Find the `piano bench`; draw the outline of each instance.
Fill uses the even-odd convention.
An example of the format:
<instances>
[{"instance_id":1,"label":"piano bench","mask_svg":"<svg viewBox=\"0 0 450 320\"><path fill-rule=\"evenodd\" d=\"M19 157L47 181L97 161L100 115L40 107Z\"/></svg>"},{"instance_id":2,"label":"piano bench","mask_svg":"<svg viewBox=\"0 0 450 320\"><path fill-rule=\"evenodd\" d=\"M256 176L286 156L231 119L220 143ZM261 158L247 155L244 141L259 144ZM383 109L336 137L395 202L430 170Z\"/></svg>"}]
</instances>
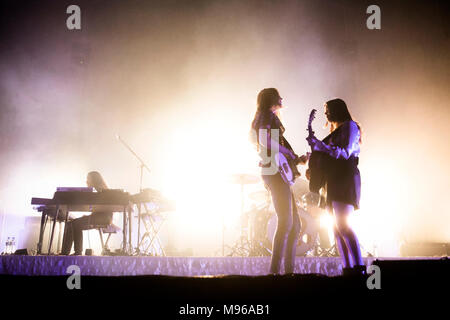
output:
<instances>
[{"instance_id":1,"label":"piano bench","mask_svg":"<svg viewBox=\"0 0 450 320\"><path fill-rule=\"evenodd\" d=\"M116 233L117 233L121 232L121 228L113 224L111 224L109 225L100 227L103 233L111 234Z\"/></svg>"},{"instance_id":2,"label":"piano bench","mask_svg":"<svg viewBox=\"0 0 450 320\"><path fill-rule=\"evenodd\" d=\"M90 229L97 229L99 232L100 239L102 247L102 255L106 255L110 251L108 247L108 243L110 238L112 234L118 233L122 230L119 227L113 224L108 224L110 225L92 225L91 224ZM104 242L103 238L103 234L108 234L108 236L106 240L106 242Z\"/></svg>"}]
</instances>

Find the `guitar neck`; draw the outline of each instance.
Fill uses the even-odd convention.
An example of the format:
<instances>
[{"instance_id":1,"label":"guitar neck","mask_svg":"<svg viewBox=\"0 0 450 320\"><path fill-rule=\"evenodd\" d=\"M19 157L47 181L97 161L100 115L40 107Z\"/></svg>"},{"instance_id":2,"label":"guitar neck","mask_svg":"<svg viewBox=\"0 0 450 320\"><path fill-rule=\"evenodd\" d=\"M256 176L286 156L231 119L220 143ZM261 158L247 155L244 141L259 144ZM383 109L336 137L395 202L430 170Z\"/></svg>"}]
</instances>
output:
<instances>
[{"instance_id":1,"label":"guitar neck","mask_svg":"<svg viewBox=\"0 0 450 320\"><path fill-rule=\"evenodd\" d=\"M308 128L309 136L310 136L314 135L314 131L312 129L312 121L313 121L315 117L316 109L312 109L312 110L309 117L308 124Z\"/></svg>"},{"instance_id":2,"label":"guitar neck","mask_svg":"<svg viewBox=\"0 0 450 320\"><path fill-rule=\"evenodd\" d=\"M310 121L308 124L308 132L310 136L314 135L315 132L312 130L312 126Z\"/></svg>"}]
</instances>

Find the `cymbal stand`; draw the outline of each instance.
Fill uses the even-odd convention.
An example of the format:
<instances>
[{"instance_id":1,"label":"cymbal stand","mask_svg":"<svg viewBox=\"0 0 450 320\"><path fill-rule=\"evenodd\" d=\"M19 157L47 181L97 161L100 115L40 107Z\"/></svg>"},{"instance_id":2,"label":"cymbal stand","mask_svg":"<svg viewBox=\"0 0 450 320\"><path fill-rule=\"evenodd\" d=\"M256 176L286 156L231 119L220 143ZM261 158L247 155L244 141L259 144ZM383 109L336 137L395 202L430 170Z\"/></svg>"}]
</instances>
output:
<instances>
[{"instance_id":1,"label":"cymbal stand","mask_svg":"<svg viewBox=\"0 0 450 320\"><path fill-rule=\"evenodd\" d=\"M260 228L263 227L265 231L266 223L257 223L257 217L252 217L251 222L249 224L250 236L249 245L250 245L249 256L267 256L272 254L272 249L270 244L266 238L262 236L266 234L265 232L261 233L261 229L259 233L257 231L258 225ZM267 215L270 205L270 199L267 200L263 207L255 212L260 215L263 210ZM253 211L252 214L256 214Z\"/></svg>"},{"instance_id":2,"label":"cymbal stand","mask_svg":"<svg viewBox=\"0 0 450 320\"><path fill-rule=\"evenodd\" d=\"M248 237L248 228L246 231L243 225L242 220L244 216L244 182L240 180L240 189L241 199L240 216L241 220L240 231L240 239L239 239L237 244L232 248L232 252L231 255L235 255L235 251L238 256L248 256L250 252L250 245ZM248 220L247 222L247 229L248 227Z\"/></svg>"},{"instance_id":3,"label":"cymbal stand","mask_svg":"<svg viewBox=\"0 0 450 320\"><path fill-rule=\"evenodd\" d=\"M244 227L242 221L244 214L241 214L241 235L239 239L236 243L231 249L229 256L241 256L245 257L252 256L264 256L271 255L271 249L268 245L264 243L264 239L256 237L256 230L257 226L256 222L256 217L246 217L247 223L247 231ZM261 210L268 210L270 206L270 202L264 204L264 206L260 208L256 208L248 214L253 214L256 212L260 213Z\"/></svg>"}]
</instances>

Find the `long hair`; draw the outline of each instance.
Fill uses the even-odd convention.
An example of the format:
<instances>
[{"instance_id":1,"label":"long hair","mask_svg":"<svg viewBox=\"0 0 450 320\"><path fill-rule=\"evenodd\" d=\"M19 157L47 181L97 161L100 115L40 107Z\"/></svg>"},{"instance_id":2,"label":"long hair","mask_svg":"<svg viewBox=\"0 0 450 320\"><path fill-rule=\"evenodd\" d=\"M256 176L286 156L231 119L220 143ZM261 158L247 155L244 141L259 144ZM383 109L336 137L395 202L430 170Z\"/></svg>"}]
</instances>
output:
<instances>
[{"instance_id":1,"label":"long hair","mask_svg":"<svg viewBox=\"0 0 450 320\"><path fill-rule=\"evenodd\" d=\"M360 143L362 142L361 135L362 137L362 132L360 124L358 122L354 121L351 115L346 104L342 99L336 98L326 102L326 106L328 111L327 119L327 123L326 125L330 124L330 130L331 132L335 130L333 123L341 123L347 121L353 121L357 124L358 128L360 131Z\"/></svg>"},{"instance_id":2,"label":"long hair","mask_svg":"<svg viewBox=\"0 0 450 320\"><path fill-rule=\"evenodd\" d=\"M108 188L103 178L99 172L97 171L92 171L88 173L87 178L87 183L89 187L93 187L99 192L105 189L109 189Z\"/></svg>"},{"instance_id":3,"label":"long hair","mask_svg":"<svg viewBox=\"0 0 450 320\"><path fill-rule=\"evenodd\" d=\"M268 122L271 115L271 109L274 105L278 105L281 97L277 89L273 88L265 88L258 93L257 100L257 107L254 118L251 125L251 131L250 133L252 142L257 146L259 151L259 136L259 129Z\"/></svg>"},{"instance_id":4,"label":"long hair","mask_svg":"<svg viewBox=\"0 0 450 320\"><path fill-rule=\"evenodd\" d=\"M278 90L274 88L265 88L258 93L257 100L257 109L254 118L252 122L252 129L256 130L259 129L260 125L266 118L270 114L272 106L277 105L279 102L280 96Z\"/></svg>"}]
</instances>

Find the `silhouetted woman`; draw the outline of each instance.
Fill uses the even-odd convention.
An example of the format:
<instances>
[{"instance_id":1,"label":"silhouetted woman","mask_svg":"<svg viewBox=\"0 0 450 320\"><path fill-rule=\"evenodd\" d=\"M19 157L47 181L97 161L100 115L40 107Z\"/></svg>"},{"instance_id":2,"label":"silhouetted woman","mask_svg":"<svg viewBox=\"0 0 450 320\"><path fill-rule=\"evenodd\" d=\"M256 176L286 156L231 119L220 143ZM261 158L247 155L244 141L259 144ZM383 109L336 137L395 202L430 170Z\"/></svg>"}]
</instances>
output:
<instances>
[{"instance_id":1,"label":"silhouetted woman","mask_svg":"<svg viewBox=\"0 0 450 320\"><path fill-rule=\"evenodd\" d=\"M326 184L323 191L326 201L326 207L334 213L335 221L334 232L338 249L344 263L344 274L365 273L365 267L362 261L361 253L358 238L348 223L348 218L355 210L359 209L361 182L360 173L358 167L360 150L361 134L360 127L352 118L344 101L340 99L334 99L325 103L324 108L327 119L327 123L330 127L330 133L326 138L321 141L314 136L306 138L308 142L314 151L322 152L328 155L327 159L326 176Z\"/></svg>"},{"instance_id":2,"label":"silhouetted woman","mask_svg":"<svg viewBox=\"0 0 450 320\"><path fill-rule=\"evenodd\" d=\"M74 244L74 255L82 255L83 249L83 235L82 231L92 229L93 226L108 225L112 223L113 213L111 212L92 212L92 214L75 219L68 222L65 229L61 255L67 255L71 252L72 244ZM108 188L100 173L96 171L92 171L88 173L86 182L88 187L93 187L98 193Z\"/></svg>"},{"instance_id":3,"label":"silhouetted woman","mask_svg":"<svg viewBox=\"0 0 450 320\"><path fill-rule=\"evenodd\" d=\"M252 131L255 143L262 159L260 165L262 168L262 178L271 195L274 206L278 219L277 229L274 236L270 269L270 273L275 274L280 274L281 264L284 255L285 273L293 273L295 260L296 251L300 228L300 222L295 201L290 185L283 180L277 168L272 169L274 165L273 161L265 161L273 158L271 153L277 149L289 159L299 162L307 162L305 157L298 158L287 141L283 136L285 130L278 116L279 111L282 107L282 99L275 88L266 88L259 92L257 99L257 110L252 125ZM277 140L275 136L271 137L271 130L277 130L279 136Z\"/></svg>"}]
</instances>

